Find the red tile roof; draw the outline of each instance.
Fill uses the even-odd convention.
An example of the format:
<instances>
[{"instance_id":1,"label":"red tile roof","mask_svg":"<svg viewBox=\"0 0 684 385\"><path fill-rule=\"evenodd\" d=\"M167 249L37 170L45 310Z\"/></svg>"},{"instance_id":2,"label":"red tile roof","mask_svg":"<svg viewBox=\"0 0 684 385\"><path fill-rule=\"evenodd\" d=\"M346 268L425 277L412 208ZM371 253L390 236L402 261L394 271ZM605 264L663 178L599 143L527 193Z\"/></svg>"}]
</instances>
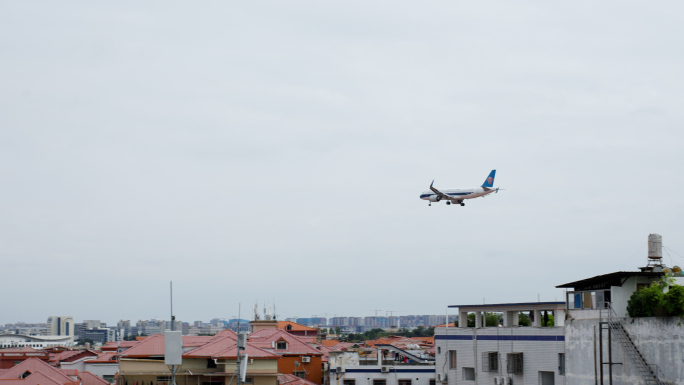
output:
<instances>
[{"instance_id":1,"label":"red tile roof","mask_svg":"<svg viewBox=\"0 0 684 385\"><path fill-rule=\"evenodd\" d=\"M1 354L2 353L16 353L39 352L43 352L45 351L34 349L35 348L29 346L25 346L25 347L18 348L14 347L0 349Z\"/></svg>"},{"instance_id":2,"label":"red tile roof","mask_svg":"<svg viewBox=\"0 0 684 385\"><path fill-rule=\"evenodd\" d=\"M323 346L333 346L339 343L341 341L337 340L327 339L326 340L322 340L321 342Z\"/></svg>"},{"instance_id":3,"label":"red tile roof","mask_svg":"<svg viewBox=\"0 0 684 385\"><path fill-rule=\"evenodd\" d=\"M310 381L296 376L292 374L286 374L278 373L277 377L279 385L316 385L316 383Z\"/></svg>"},{"instance_id":4,"label":"red tile roof","mask_svg":"<svg viewBox=\"0 0 684 385\"><path fill-rule=\"evenodd\" d=\"M20 379L0 379L0 384L5 385L64 385L68 384L73 385L79 385L79 382L73 380L69 380L72 382L61 382L41 372L36 372L23 379L19 378Z\"/></svg>"},{"instance_id":5,"label":"red tile roof","mask_svg":"<svg viewBox=\"0 0 684 385\"><path fill-rule=\"evenodd\" d=\"M164 347L164 336L161 334L154 334L154 335L147 337L128 349L121 353L121 357L135 358L138 357L164 356L165 352Z\"/></svg>"},{"instance_id":6,"label":"red tile roof","mask_svg":"<svg viewBox=\"0 0 684 385\"><path fill-rule=\"evenodd\" d=\"M52 366L37 358L30 358L23 361L11 368L5 371L0 374L0 380L19 380L27 371L32 374L25 378L30 379L33 375L40 374L45 376L55 383L65 385L78 384L78 381L70 377L63 371ZM29 382L23 382L23 384L33 385L34 378ZM36 384L47 385L44 383L36 382ZM37 378L42 376L37 376Z\"/></svg>"},{"instance_id":7,"label":"red tile roof","mask_svg":"<svg viewBox=\"0 0 684 385\"><path fill-rule=\"evenodd\" d=\"M120 341L118 342L107 342L101 347L102 351L116 351L120 348L119 347L123 349L124 350L133 346L140 342L138 341ZM120 343L120 345L117 344Z\"/></svg>"},{"instance_id":8,"label":"red tile roof","mask_svg":"<svg viewBox=\"0 0 684 385\"><path fill-rule=\"evenodd\" d=\"M87 363L118 363L116 359L117 357L117 353L115 352L105 352L98 355L97 358L90 360L87 361Z\"/></svg>"},{"instance_id":9,"label":"red tile roof","mask_svg":"<svg viewBox=\"0 0 684 385\"><path fill-rule=\"evenodd\" d=\"M224 335L223 338L216 339L216 340L205 345L189 351L183 354L183 357L202 358L202 357L213 358L237 358L237 341L229 335ZM253 343L247 343L243 354L248 354L250 359L276 359L281 356L256 347Z\"/></svg>"},{"instance_id":10,"label":"red tile roof","mask_svg":"<svg viewBox=\"0 0 684 385\"><path fill-rule=\"evenodd\" d=\"M83 371L85 372L80 372L78 376L81 381L81 385L110 385L110 383L102 378L89 372Z\"/></svg>"},{"instance_id":11,"label":"red tile roof","mask_svg":"<svg viewBox=\"0 0 684 385\"><path fill-rule=\"evenodd\" d=\"M277 328L280 329L288 331L286 330L287 326L291 326L291 331L317 331L317 329L308 327L294 322L288 321L278 321Z\"/></svg>"},{"instance_id":12,"label":"red tile roof","mask_svg":"<svg viewBox=\"0 0 684 385\"><path fill-rule=\"evenodd\" d=\"M320 351L303 341L297 336L291 334L279 329L263 329L249 335L249 342L258 347L282 355L323 355ZM281 340L287 341L287 349L283 350L278 350L274 348L274 344Z\"/></svg>"},{"instance_id":13,"label":"red tile roof","mask_svg":"<svg viewBox=\"0 0 684 385\"><path fill-rule=\"evenodd\" d=\"M70 351L65 351L58 353L56 353L51 356L49 361L54 365L56 365L61 362L72 362L78 359L89 356L95 357L99 354L90 350L68 350Z\"/></svg>"},{"instance_id":14,"label":"red tile roof","mask_svg":"<svg viewBox=\"0 0 684 385\"><path fill-rule=\"evenodd\" d=\"M215 335L211 337L210 342L221 339L227 337L237 340L237 333L230 329L224 329Z\"/></svg>"},{"instance_id":15,"label":"red tile roof","mask_svg":"<svg viewBox=\"0 0 684 385\"><path fill-rule=\"evenodd\" d=\"M184 348L185 347L196 347L201 346L207 343L212 340L215 336L182 336L182 340Z\"/></svg>"}]
</instances>

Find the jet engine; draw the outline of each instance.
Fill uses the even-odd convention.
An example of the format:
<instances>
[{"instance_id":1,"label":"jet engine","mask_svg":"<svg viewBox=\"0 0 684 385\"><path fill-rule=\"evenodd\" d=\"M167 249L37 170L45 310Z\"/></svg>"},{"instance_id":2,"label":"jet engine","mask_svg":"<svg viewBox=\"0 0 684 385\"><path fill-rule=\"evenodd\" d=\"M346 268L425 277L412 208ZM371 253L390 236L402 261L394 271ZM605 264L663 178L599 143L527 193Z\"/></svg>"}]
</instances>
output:
<instances>
[{"instance_id":1,"label":"jet engine","mask_svg":"<svg viewBox=\"0 0 684 385\"><path fill-rule=\"evenodd\" d=\"M442 198L440 196L436 195L432 195L429 197L429 201L432 202L439 202Z\"/></svg>"}]
</instances>

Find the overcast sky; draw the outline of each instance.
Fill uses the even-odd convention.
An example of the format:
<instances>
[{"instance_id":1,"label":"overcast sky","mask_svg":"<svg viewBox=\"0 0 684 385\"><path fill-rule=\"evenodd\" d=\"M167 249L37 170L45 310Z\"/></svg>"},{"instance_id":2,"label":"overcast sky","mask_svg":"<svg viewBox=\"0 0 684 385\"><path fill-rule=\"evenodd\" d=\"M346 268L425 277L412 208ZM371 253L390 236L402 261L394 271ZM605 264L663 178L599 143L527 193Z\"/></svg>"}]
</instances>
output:
<instances>
[{"instance_id":1,"label":"overcast sky","mask_svg":"<svg viewBox=\"0 0 684 385\"><path fill-rule=\"evenodd\" d=\"M615 271L634 270L646 263L648 233L663 234L666 264L684 266L683 203L684 7L681 2L593 1L555 2L527 1L318 1L182 2L0 2L0 290L2 294L0 322L45 322L50 315L72 315L76 321L169 318L169 281L174 281L174 311L182 322L237 316L239 304L246 319L254 303L275 303L280 317L381 315L444 314L447 305L564 300L556 285ZM492 168L497 170L495 185L506 190L459 206L426 203L418 198L434 178L436 188L480 186Z\"/></svg>"}]
</instances>

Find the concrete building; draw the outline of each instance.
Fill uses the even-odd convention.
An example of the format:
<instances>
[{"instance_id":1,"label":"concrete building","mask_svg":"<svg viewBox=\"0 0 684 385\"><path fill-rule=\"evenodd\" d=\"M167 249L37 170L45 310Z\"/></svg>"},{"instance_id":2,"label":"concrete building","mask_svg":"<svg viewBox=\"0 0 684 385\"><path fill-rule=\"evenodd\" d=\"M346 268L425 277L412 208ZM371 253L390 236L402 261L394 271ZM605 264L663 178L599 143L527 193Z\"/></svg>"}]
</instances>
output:
<instances>
[{"instance_id":1,"label":"concrete building","mask_svg":"<svg viewBox=\"0 0 684 385\"><path fill-rule=\"evenodd\" d=\"M616 272L593 277L557 286L568 290L567 319L565 330L567 363L567 385L574 385L590 383L608 384L667 383L684 385L684 346L680 341L684 340L684 332L679 317L627 317L627 303L634 292L664 278L673 283L684 286L684 277L665 277L664 268L651 268L647 267L634 272Z\"/></svg>"},{"instance_id":2,"label":"concrete building","mask_svg":"<svg viewBox=\"0 0 684 385\"><path fill-rule=\"evenodd\" d=\"M322 367L323 369L322 361L323 353L298 337L283 330L274 328L272 329L263 329L249 335L249 341L252 345L267 351L281 356L277 363L279 373L286 374L292 374L296 376L310 381L316 384L323 384Z\"/></svg>"},{"instance_id":3,"label":"concrete building","mask_svg":"<svg viewBox=\"0 0 684 385\"><path fill-rule=\"evenodd\" d=\"M110 352L98 353L87 350L83 351L67 351L60 354L54 359L58 360L58 365L61 369L72 370L79 372L87 371L99 377L110 383L113 383L119 368L116 352Z\"/></svg>"},{"instance_id":4,"label":"concrete building","mask_svg":"<svg viewBox=\"0 0 684 385\"><path fill-rule=\"evenodd\" d=\"M23 347L21 348L10 348L0 349L0 370L8 369L29 358L37 358L47 362L49 359L49 354L45 351L35 349L31 347Z\"/></svg>"},{"instance_id":5,"label":"concrete building","mask_svg":"<svg viewBox=\"0 0 684 385\"><path fill-rule=\"evenodd\" d=\"M58 346L63 346L70 347L74 345L73 336L35 336L11 334L0 334L0 348L10 348L23 347L44 348Z\"/></svg>"},{"instance_id":6,"label":"concrete building","mask_svg":"<svg viewBox=\"0 0 684 385\"><path fill-rule=\"evenodd\" d=\"M374 357L361 357L357 351L329 351L328 356L329 369L327 385L435 385L435 360L422 358L390 345L376 345L377 351Z\"/></svg>"},{"instance_id":7,"label":"concrete building","mask_svg":"<svg viewBox=\"0 0 684 385\"><path fill-rule=\"evenodd\" d=\"M50 334L54 336L71 336L73 339L74 333L74 322L73 317L69 316L52 316L48 318L48 323L50 326Z\"/></svg>"},{"instance_id":8,"label":"concrete building","mask_svg":"<svg viewBox=\"0 0 684 385\"><path fill-rule=\"evenodd\" d=\"M435 327L436 365L436 377L438 382L451 385L466 384L539 384L544 385L565 384L564 377L565 373L559 370L559 363L563 362L565 353L564 340L565 302L533 302L484 305L454 305L449 308L458 308L459 318L458 327ZM504 325L488 326L483 321L487 313L499 313ZM519 321L520 312L531 312L532 325L528 327L521 327ZM542 327L543 312L554 314L554 326ZM475 313L475 327L468 327L468 313Z\"/></svg>"}]
</instances>

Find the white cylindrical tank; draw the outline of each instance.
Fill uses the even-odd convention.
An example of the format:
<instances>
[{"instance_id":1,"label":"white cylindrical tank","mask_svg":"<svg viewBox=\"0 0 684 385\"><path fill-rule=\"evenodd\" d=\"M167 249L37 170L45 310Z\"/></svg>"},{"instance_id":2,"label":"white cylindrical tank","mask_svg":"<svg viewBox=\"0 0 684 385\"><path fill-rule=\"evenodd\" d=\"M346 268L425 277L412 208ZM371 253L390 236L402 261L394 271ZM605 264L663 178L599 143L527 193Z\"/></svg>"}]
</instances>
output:
<instances>
[{"instance_id":1,"label":"white cylindrical tank","mask_svg":"<svg viewBox=\"0 0 684 385\"><path fill-rule=\"evenodd\" d=\"M658 260L662 259L662 236L658 234L649 234L648 239L648 258L653 260L654 259L658 259Z\"/></svg>"}]
</instances>

